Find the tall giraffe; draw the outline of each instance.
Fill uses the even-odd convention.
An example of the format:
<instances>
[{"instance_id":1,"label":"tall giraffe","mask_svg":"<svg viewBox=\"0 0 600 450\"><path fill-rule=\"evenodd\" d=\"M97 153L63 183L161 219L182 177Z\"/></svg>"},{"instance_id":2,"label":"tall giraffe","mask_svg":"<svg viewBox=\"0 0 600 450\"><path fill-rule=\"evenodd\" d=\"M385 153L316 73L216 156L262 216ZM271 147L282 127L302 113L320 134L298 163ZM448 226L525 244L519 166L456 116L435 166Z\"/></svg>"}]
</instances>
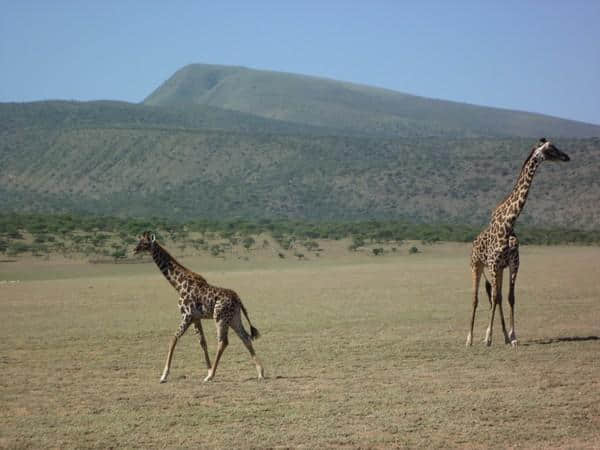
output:
<instances>
[{"instance_id":1,"label":"tall giraffe","mask_svg":"<svg viewBox=\"0 0 600 450\"><path fill-rule=\"evenodd\" d=\"M544 161L569 161L570 157L558 149L548 140L541 138L533 147L530 154L523 164L520 174L512 191L494 210L489 226L480 233L474 241L471 256L471 263L473 290L473 306L469 332L467 338L466 345L471 346L476 309L478 304L478 291L480 279L485 267L489 271L491 282L486 279L486 289L491 308L490 320L486 333L485 342L488 347L492 342L492 331L496 305L499 310L505 341L515 347L518 343L515 332L514 322L515 284L519 266L519 259L518 240L513 229L515 223L525 204L534 176L539 165ZM507 333L501 302L502 298L502 291L503 269L509 267L509 291L508 300L510 307L510 332Z\"/></svg>"},{"instance_id":2,"label":"tall giraffe","mask_svg":"<svg viewBox=\"0 0 600 450\"><path fill-rule=\"evenodd\" d=\"M251 341L259 337L259 331L252 326L246 310L237 293L232 290L210 285L202 276L184 267L159 244L150 232L144 232L133 252L137 254L144 251L150 252L154 261L164 276L179 294L179 308L181 315L181 321L178 329L171 341L166 362L160 381L162 383L166 382L170 369L174 349L179 338L185 333L189 326L193 323L200 339L200 343L204 353L208 374L204 379L205 383L214 377L220 359L224 350L228 344L228 328L232 328L240 338L248 350L255 363L259 379L264 379L263 368L255 354ZM218 345L214 362L211 367L206 342L201 323L201 319L213 318L216 323ZM244 315L250 326L250 336L242 325L240 310Z\"/></svg>"}]
</instances>

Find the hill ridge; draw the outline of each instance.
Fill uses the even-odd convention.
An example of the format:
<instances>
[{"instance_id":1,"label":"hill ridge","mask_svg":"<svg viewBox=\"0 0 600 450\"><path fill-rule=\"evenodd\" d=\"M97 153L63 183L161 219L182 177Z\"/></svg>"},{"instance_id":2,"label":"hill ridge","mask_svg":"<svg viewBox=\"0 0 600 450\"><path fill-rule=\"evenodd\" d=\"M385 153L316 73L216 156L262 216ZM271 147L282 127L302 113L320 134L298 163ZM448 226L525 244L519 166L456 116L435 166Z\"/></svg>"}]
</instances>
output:
<instances>
[{"instance_id":1,"label":"hill ridge","mask_svg":"<svg viewBox=\"0 0 600 450\"><path fill-rule=\"evenodd\" d=\"M339 130L339 135L348 132L385 136L442 136L457 137L480 136L511 137L538 137L551 134L556 137L587 137L600 136L600 125L586 123L537 113L424 97L380 87L309 75L254 69L245 67L204 64L190 64L180 69L149 95L142 103L152 105L178 105L205 104L252 114L266 118L280 119L306 125L323 126Z\"/></svg>"}]
</instances>

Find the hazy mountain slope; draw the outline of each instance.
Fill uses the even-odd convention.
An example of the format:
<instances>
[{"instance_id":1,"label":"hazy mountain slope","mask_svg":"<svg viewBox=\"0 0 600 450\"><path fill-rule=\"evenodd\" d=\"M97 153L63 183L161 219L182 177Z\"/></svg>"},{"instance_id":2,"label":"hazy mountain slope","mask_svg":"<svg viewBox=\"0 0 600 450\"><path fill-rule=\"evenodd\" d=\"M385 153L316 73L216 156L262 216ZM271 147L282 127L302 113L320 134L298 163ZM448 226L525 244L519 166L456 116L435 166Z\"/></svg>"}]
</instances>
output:
<instances>
[{"instance_id":1,"label":"hazy mountain slope","mask_svg":"<svg viewBox=\"0 0 600 450\"><path fill-rule=\"evenodd\" d=\"M249 217L286 217L302 219L363 220L379 218L432 222L484 223L492 209L510 190L532 143L531 139L400 139L266 135L233 133L229 131L105 128L5 129L0 134L0 209L20 211L74 211L137 216L165 216L182 219ZM600 210L588 206L600 204L600 140L557 140L557 145L569 153L573 161L560 165L546 164L540 169L521 222L588 228L600 225Z\"/></svg>"},{"instance_id":2,"label":"hazy mountain slope","mask_svg":"<svg viewBox=\"0 0 600 450\"><path fill-rule=\"evenodd\" d=\"M249 69L240 67L193 64L180 69L143 102L148 105L177 106L203 104L291 122L338 129L341 134L360 132L364 134L387 136L439 136L458 137L481 136L503 136L537 137L548 135L556 137L579 137L600 136L600 126L531 113L491 108L414 96L383 89L320 78L293 74Z\"/></svg>"},{"instance_id":3,"label":"hazy mountain slope","mask_svg":"<svg viewBox=\"0 0 600 450\"><path fill-rule=\"evenodd\" d=\"M229 110L208 105L190 105L183 107L158 107L114 101L99 101L81 102L56 100L25 103L0 103L0 129L24 129L32 127L51 128L83 128L87 127L104 128L147 128L186 129L218 129L240 132L266 134L331 134L335 131L319 127L269 119L241 112Z\"/></svg>"}]
</instances>

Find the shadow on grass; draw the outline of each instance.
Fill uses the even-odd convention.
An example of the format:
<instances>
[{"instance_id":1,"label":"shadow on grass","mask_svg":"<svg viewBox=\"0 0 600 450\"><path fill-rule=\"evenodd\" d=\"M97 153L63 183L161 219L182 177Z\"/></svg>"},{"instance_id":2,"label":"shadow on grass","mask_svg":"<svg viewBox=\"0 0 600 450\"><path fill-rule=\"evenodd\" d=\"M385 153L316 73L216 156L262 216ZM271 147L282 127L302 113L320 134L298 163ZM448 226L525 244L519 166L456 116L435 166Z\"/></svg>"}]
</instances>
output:
<instances>
[{"instance_id":1,"label":"shadow on grass","mask_svg":"<svg viewBox=\"0 0 600 450\"><path fill-rule=\"evenodd\" d=\"M537 345L544 345L565 342L572 342L591 341L600 340L600 336L595 336L573 336L550 338L538 339L529 341L525 343L521 344L522 346Z\"/></svg>"}]
</instances>

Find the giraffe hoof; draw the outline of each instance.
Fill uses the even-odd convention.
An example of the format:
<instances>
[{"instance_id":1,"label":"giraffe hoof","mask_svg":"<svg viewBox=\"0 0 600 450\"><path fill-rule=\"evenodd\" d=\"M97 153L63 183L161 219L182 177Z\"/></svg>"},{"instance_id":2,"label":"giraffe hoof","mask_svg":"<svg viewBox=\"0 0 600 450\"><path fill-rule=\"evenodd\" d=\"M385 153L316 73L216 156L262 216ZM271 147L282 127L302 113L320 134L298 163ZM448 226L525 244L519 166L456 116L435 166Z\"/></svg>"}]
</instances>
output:
<instances>
[{"instance_id":1,"label":"giraffe hoof","mask_svg":"<svg viewBox=\"0 0 600 450\"><path fill-rule=\"evenodd\" d=\"M162 384L167 382L167 379L165 378L161 378L159 382L160 383Z\"/></svg>"},{"instance_id":2,"label":"giraffe hoof","mask_svg":"<svg viewBox=\"0 0 600 450\"><path fill-rule=\"evenodd\" d=\"M518 346L518 341L515 339L513 339L510 343L513 348L517 348Z\"/></svg>"},{"instance_id":3,"label":"giraffe hoof","mask_svg":"<svg viewBox=\"0 0 600 450\"><path fill-rule=\"evenodd\" d=\"M211 374L210 374L206 376L203 381L205 383L209 382L213 379L213 375Z\"/></svg>"}]
</instances>

